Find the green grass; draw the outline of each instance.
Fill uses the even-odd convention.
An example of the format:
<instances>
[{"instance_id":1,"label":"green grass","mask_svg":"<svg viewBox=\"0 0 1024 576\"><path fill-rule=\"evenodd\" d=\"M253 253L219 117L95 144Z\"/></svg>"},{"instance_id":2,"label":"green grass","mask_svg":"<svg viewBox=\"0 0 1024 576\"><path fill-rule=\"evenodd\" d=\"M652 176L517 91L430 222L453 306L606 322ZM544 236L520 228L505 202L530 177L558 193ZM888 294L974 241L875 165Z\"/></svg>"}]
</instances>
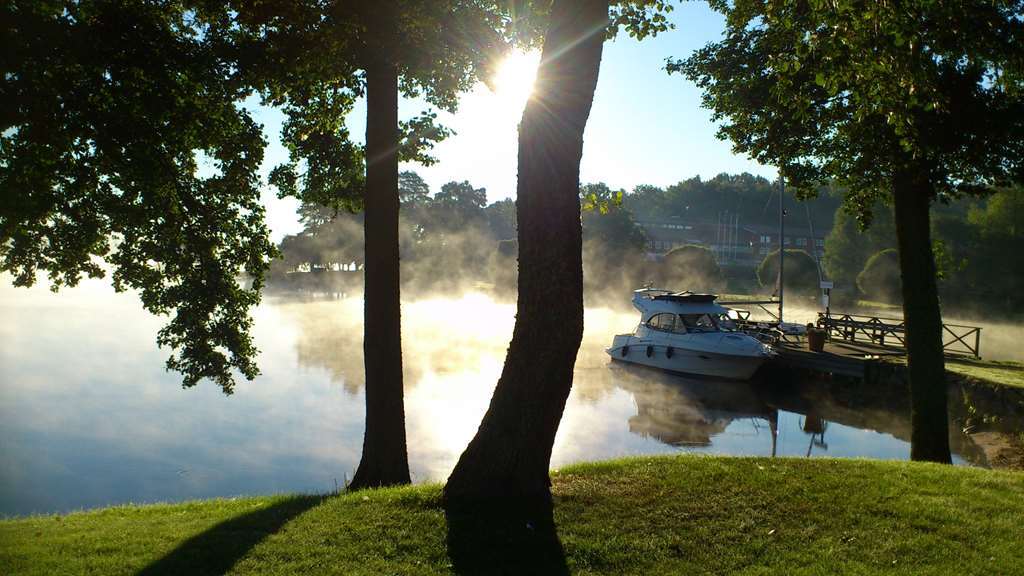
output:
<instances>
[{"instance_id":1,"label":"green grass","mask_svg":"<svg viewBox=\"0 0 1024 576\"><path fill-rule=\"evenodd\" d=\"M685 456L631 459L569 467L553 475L554 516L565 569L578 574L836 574L1024 574L1024 474L924 464L857 460L723 458ZM63 516L43 516L0 521L0 574L430 574L469 573L448 551L462 535L449 535L437 484L326 497L261 497L167 505L118 507ZM495 551L470 548L479 566Z\"/></svg>"},{"instance_id":2,"label":"green grass","mask_svg":"<svg viewBox=\"0 0 1024 576\"><path fill-rule=\"evenodd\" d=\"M945 366L947 373L951 373L991 385L1024 388L1024 364L1011 361L1000 361L977 359L965 356L947 355L945 359ZM880 361L906 366L907 362L906 356L881 356Z\"/></svg>"},{"instance_id":3,"label":"green grass","mask_svg":"<svg viewBox=\"0 0 1024 576\"><path fill-rule=\"evenodd\" d=\"M1006 386L1024 388L1024 364L1008 361L975 360L970 358L951 358L947 357L946 362L947 371L975 379Z\"/></svg>"}]
</instances>

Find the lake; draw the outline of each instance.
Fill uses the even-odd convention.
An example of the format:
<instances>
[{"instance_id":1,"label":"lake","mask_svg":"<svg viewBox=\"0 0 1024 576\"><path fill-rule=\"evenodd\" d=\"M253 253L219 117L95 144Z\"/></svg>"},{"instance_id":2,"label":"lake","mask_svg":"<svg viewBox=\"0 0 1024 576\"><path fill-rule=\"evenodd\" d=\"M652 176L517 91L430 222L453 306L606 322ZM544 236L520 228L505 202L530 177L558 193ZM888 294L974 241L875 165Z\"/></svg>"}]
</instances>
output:
<instances>
[{"instance_id":1,"label":"lake","mask_svg":"<svg viewBox=\"0 0 1024 576\"><path fill-rule=\"evenodd\" d=\"M358 299L304 299L268 296L254 314L261 376L251 382L241 381L231 397L209 382L183 390L178 376L163 369L166 353L154 345L161 320L144 312L133 294L115 294L100 281L54 295L43 289L13 289L5 279L0 292L0 515L58 512L108 505L283 492L327 492L344 485L358 463L363 431L362 302ZM762 378L746 383L699 381L610 363L603 349L615 334L633 329L636 313L588 307L573 389L554 446L552 466L627 455L681 453L908 459L910 425L905 394L862 395L827 383L780 382ZM402 304L408 445L411 470L415 482L443 480L476 430L499 375L514 322L514 304L496 302L482 293L424 299ZM986 464L984 454L961 429L962 419L954 412L951 436L957 463Z\"/></svg>"}]
</instances>

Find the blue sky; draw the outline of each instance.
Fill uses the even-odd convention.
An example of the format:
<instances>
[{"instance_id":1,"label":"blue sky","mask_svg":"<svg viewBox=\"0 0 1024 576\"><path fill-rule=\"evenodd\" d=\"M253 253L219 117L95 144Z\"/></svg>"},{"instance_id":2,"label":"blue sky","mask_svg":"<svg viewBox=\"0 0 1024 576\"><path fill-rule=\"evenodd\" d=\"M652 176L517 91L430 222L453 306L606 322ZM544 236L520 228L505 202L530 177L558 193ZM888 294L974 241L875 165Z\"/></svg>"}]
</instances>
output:
<instances>
[{"instance_id":1,"label":"blue sky","mask_svg":"<svg viewBox=\"0 0 1024 576\"><path fill-rule=\"evenodd\" d=\"M702 2L684 2L670 15L677 28L639 43L624 34L606 43L593 108L586 131L581 173L581 182L605 182L614 189L630 189L639 184L667 185L698 175L706 179L723 172L735 173L748 172L774 178L775 168L759 165L745 156L732 154L730 143L717 140L709 111L700 108L700 90L680 75L669 76L663 69L667 57L686 57L697 48L720 38L725 20ZM475 186L486 188L489 201L515 196L517 151L516 129L521 113L514 95L496 94L480 85L461 99L457 114L439 113L439 121L457 133L434 149L438 163L432 166L404 165L400 168L417 171L436 192L445 182L467 180ZM269 223L276 239L299 230L293 200L278 200L270 190L265 194ZM274 110L260 109L257 114L271 143L267 156L266 169L282 161L286 155L277 140L282 116ZM360 140L365 130L365 109L361 102L349 118L350 133ZM403 100L400 112L402 118L410 117L425 109L424 102Z\"/></svg>"}]
</instances>

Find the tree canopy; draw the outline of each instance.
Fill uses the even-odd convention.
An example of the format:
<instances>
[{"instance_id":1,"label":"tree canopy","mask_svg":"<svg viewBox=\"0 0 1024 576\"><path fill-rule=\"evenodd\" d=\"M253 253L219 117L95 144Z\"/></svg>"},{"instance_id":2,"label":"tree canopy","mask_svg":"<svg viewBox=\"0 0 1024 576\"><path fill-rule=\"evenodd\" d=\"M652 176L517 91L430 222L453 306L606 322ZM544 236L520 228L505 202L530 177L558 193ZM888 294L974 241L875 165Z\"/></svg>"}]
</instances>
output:
<instances>
[{"instance_id":1,"label":"tree canopy","mask_svg":"<svg viewBox=\"0 0 1024 576\"><path fill-rule=\"evenodd\" d=\"M262 276L275 252L269 239L259 194L259 170L265 144L260 128L238 103L247 92L230 50L215 31L230 17L227 9L173 2L138 2L130 8L102 0L48 3L15 1L0 8L5 23L0 151L0 269L12 273L17 286L33 285L39 272L47 273L51 288L76 285L83 276L102 277L110 272L115 290L138 290L145 309L171 318L158 334L158 343L173 350L166 367L181 372L185 387L207 377L231 393L235 369L250 380L258 373L248 310L258 302ZM245 272L253 282L244 288L237 277Z\"/></svg>"},{"instance_id":2,"label":"tree canopy","mask_svg":"<svg viewBox=\"0 0 1024 576\"><path fill-rule=\"evenodd\" d=\"M643 229L636 224L632 212L622 204L623 191L612 191L605 183L593 183L580 186L579 193L582 211L582 229L584 276L584 290L590 302L596 297L608 296L617 301L643 281L645 272L644 252L646 239Z\"/></svg>"},{"instance_id":3,"label":"tree canopy","mask_svg":"<svg viewBox=\"0 0 1024 576\"><path fill-rule=\"evenodd\" d=\"M661 286L674 290L703 291L718 291L725 287L725 279L713 252L706 247L694 245L685 245L673 249L666 254L662 265Z\"/></svg>"},{"instance_id":4,"label":"tree canopy","mask_svg":"<svg viewBox=\"0 0 1024 576\"><path fill-rule=\"evenodd\" d=\"M246 80L259 90L265 104L281 107L287 116L281 136L291 160L275 168L270 179L284 195L294 195L306 201L340 210L357 210L361 207L365 173L364 147L352 140L344 121L366 89L364 69L375 58L387 59L397 67L401 94L408 98L419 97L439 109L455 112L459 95L479 79L487 79L494 62L508 47L508 35L515 25L501 5L468 0L410 1L396 5L393 21L386 21L376 2L293 2L276 0L237 8L240 61ZM436 113L429 110L400 122L399 159L428 165L434 162L428 150L451 132L435 123Z\"/></svg>"},{"instance_id":5,"label":"tree canopy","mask_svg":"<svg viewBox=\"0 0 1024 576\"><path fill-rule=\"evenodd\" d=\"M512 526L541 527L541 540L554 535L549 475L551 449L571 386L573 369L583 332L583 265L579 170L583 151L583 136L593 101L605 37L614 35L620 25L639 38L667 28L663 0L622 1L611 9L609 0L555 0L551 5L550 24L546 33L534 91L524 110L519 129L517 211L519 270L516 321L502 373L480 427L451 473L443 494L450 509L470 510L477 516L481 506L501 505L504 518L490 519Z\"/></svg>"},{"instance_id":6,"label":"tree canopy","mask_svg":"<svg viewBox=\"0 0 1024 576\"><path fill-rule=\"evenodd\" d=\"M323 224L339 211L361 207L365 178L364 148L350 137L344 119L365 91L365 67L369 57L387 57L396 63L402 92L445 110L454 110L458 94L484 75L496 55L501 55L513 23L502 5L468 0L401 2L395 29L374 2L278 2L212 4L155 0L124 5L103 0L77 2L5 2L3 111L0 121L0 187L6 200L0 208L0 264L21 286L34 283L38 272L47 273L54 289L110 273L116 290L137 289L147 310L172 318L158 335L158 344L173 348L167 366L182 373L185 387L209 377L230 393L238 373L251 380L257 373L249 310L256 303L274 249L264 220L259 171L266 141L243 101L256 90L266 105L280 107L287 116L281 136L291 158L269 175L281 194L300 197L309 209L302 215ZM430 110L401 122L400 158L429 164L429 146L447 135ZM247 287L238 282L241 273L252 279Z\"/></svg>"},{"instance_id":7,"label":"tree canopy","mask_svg":"<svg viewBox=\"0 0 1024 576\"><path fill-rule=\"evenodd\" d=\"M864 0L817 2L746 0L712 0L711 5L728 17L725 40L706 46L686 60L669 61L669 72L682 72L704 90L704 104L722 124L718 136L732 140L735 151L749 154L762 163L778 165L798 196L814 195L816 185L830 180L846 189L846 206L863 222L869 222L874 201L891 193L893 174L911 164L924 166L937 194L973 193L1020 176L1024 154L1024 1L1008 0L978 3L924 0L903 3L900 9Z\"/></svg>"},{"instance_id":8,"label":"tree canopy","mask_svg":"<svg viewBox=\"0 0 1024 576\"><path fill-rule=\"evenodd\" d=\"M863 269L858 275L856 280L857 286L861 293L871 299L886 302L899 302L900 295L899 257L896 249L890 248L874 253L866 262Z\"/></svg>"},{"instance_id":9,"label":"tree canopy","mask_svg":"<svg viewBox=\"0 0 1024 576\"><path fill-rule=\"evenodd\" d=\"M852 291L855 286L855 280L869 258L874 254L884 249L895 248L896 241L892 208L884 203L878 202L871 208L873 216L871 226L865 229L860 226L855 217L844 211L837 212L832 230L828 233L825 243L825 252L822 263L829 278L837 282L836 287L840 290Z\"/></svg>"},{"instance_id":10,"label":"tree canopy","mask_svg":"<svg viewBox=\"0 0 1024 576\"><path fill-rule=\"evenodd\" d=\"M737 174L726 174L722 173L706 180L696 176L662 188L645 184L639 185L623 196L622 203L640 220L663 220L675 218L690 220L716 221L719 213L729 212L738 216L741 224L755 224L776 226L778 217L774 202L778 199L777 186L765 178L747 173ZM841 202L841 190L828 185L823 185L817 198L803 203L796 215L796 220L802 223L806 220L817 230L826 230L832 226L834 213Z\"/></svg>"},{"instance_id":11,"label":"tree canopy","mask_svg":"<svg viewBox=\"0 0 1024 576\"><path fill-rule=\"evenodd\" d=\"M865 0L734 0L712 0L711 5L726 15L727 29L723 41L710 44L685 61L670 61L668 70L682 72L704 90L704 104L721 123L719 135L732 141L735 151L747 153L760 162L777 165L800 197L814 195L816 186L828 180L845 188L845 207L866 226L878 199L892 198L900 260L904 314L912 396L912 458L950 462L945 388L935 383L943 382L942 326L929 219L933 200L980 192L1023 175L1024 158L1024 0L965 2L953 0L913 0L893 5Z\"/></svg>"},{"instance_id":12,"label":"tree canopy","mask_svg":"<svg viewBox=\"0 0 1024 576\"><path fill-rule=\"evenodd\" d=\"M804 250L796 249L786 249L784 265L784 294L795 294L807 297L812 297L818 293L819 279L817 264L813 257ZM765 256L756 271L758 280L762 287L778 289L779 250L777 249Z\"/></svg>"}]
</instances>

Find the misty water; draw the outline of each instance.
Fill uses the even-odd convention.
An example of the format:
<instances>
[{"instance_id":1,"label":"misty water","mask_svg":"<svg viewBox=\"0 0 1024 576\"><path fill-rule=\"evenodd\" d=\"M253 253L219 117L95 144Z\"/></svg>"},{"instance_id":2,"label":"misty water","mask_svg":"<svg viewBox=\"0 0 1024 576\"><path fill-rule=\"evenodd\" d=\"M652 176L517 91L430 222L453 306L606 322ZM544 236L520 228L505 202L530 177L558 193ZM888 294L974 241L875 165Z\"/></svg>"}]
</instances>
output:
<instances>
[{"instance_id":1,"label":"misty water","mask_svg":"<svg viewBox=\"0 0 1024 576\"><path fill-rule=\"evenodd\" d=\"M4 281L0 293L0 515L58 512L105 505L286 492L328 492L343 484L358 464L364 419L361 300L270 296L254 313L261 376L251 382L242 381L230 397L208 382L183 391L178 375L164 371L165 352L154 345L161 320L144 312L133 294L117 295L98 281L55 296L44 289L14 289ZM588 307L573 388L554 447L552 466L627 455L684 453L908 459L910 426L905 398L850 398L821 386L757 379L749 383L699 381L611 363L603 350L614 334L632 330L638 318L634 312ZM477 428L500 372L514 321L514 304L496 302L485 294L471 293L455 297L422 298L402 304L409 458L414 481L443 481ZM953 422L955 462L985 465L984 458Z\"/></svg>"}]
</instances>

